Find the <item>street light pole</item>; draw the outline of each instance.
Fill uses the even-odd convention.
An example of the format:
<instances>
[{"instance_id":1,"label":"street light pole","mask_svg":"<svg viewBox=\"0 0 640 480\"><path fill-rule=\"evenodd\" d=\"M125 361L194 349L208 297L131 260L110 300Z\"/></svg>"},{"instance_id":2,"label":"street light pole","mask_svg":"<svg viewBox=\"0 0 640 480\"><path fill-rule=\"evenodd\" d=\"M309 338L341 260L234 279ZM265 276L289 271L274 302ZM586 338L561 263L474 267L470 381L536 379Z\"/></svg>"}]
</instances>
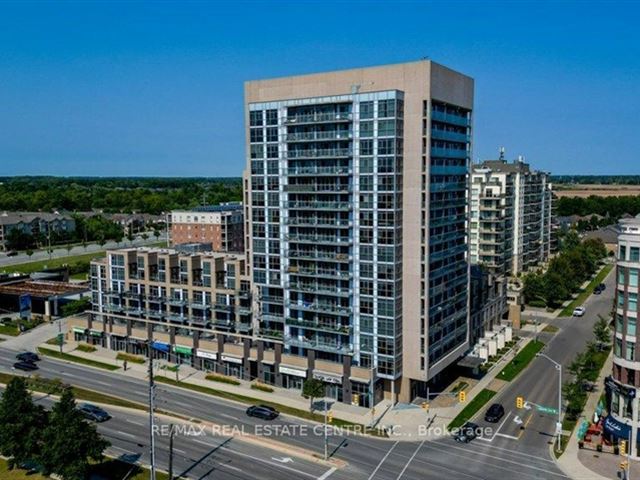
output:
<instances>
[{"instance_id":1,"label":"street light pole","mask_svg":"<svg viewBox=\"0 0 640 480\"><path fill-rule=\"evenodd\" d=\"M557 452L561 451L562 419L561 421L562 401L562 365L549 357L545 354L541 353L537 353L536 356L542 357L553 363L559 375L558 378L558 421L556 429L557 429Z\"/></svg>"},{"instance_id":2,"label":"street light pole","mask_svg":"<svg viewBox=\"0 0 640 480\"><path fill-rule=\"evenodd\" d=\"M324 405L324 460L327 461L328 457L328 442L327 421L327 417L328 413L327 410L326 391L326 387L325 385L324 397L323 401Z\"/></svg>"},{"instance_id":3,"label":"street light pole","mask_svg":"<svg viewBox=\"0 0 640 480\"><path fill-rule=\"evenodd\" d=\"M153 356L150 340L148 344L149 356L149 411L150 443L150 480L156 480L155 457L155 444L154 433L155 427L154 420L154 412L155 388L153 374Z\"/></svg>"}]
</instances>

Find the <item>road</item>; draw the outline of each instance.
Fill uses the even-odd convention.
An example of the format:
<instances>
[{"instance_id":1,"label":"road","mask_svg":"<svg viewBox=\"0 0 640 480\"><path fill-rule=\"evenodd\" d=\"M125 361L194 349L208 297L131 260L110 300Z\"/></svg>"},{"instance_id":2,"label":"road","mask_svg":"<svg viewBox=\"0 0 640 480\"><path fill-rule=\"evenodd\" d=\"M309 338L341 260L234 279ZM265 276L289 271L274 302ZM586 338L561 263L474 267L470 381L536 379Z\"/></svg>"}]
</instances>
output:
<instances>
[{"instance_id":1,"label":"road","mask_svg":"<svg viewBox=\"0 0 640 480\"><path fill-rule=\"evenodd\" d=\"M534 359L528 368L493 400L504 405L506 411L504 423L500 427L490 443L498 447L506 447L541 456L549 453L549 446L553 442L557 415L536 412L535 406L530 410L524 409L516 410L516 397L522 396L526 401L558 409L558 372L549 360L539 357ZM554 336L543 333L538 337L548 343L541 352L563 365L563 382L569 379L569 374L566 368L580 351L584 350L588 341L593 340L593 327L601 314L609 319L612 307L615 289L615 268L605 280L606 289L601 295L593 295L585 302L586 312L583 317L558 318L548 322L562 330ZM524 429L513 420L517 416L522 420ZM481 426L490 426L481 419L477 423Z\"/></svg>"},{"instance_id":2,"label":"road","mask_svg":"<svg viewBox=\"0 0 640 480\"><path fill-rule=\"evenodd\" d=\"M557 405L557 374L552 364L542 358L536 358L523 373L502 390L494 400L503 404L507 412L502 422L491 426L494 430L491 435L466 445L457 444L449 438L421 441L400 441L334 433L329 437L329 450L335 458L345 461L347 466L338 470L318 471L317 466L296 457L281 466L273 457L282 458L286 455L261 452L236 440L216 449L224 441L223 437L192 438L188 437L176 439L176 447L182 451L175 467L187 470L184 477L195 478L265 479L296 478L386 480L440 480L453 477L464 479L553 479L568 478L558 468L550 455L549 445L553 440L556 417L515 408L515 398L520 395L532 402L553 407ZM246 406L203 394L158 384L156 404L158 408L205 421L237 428L253 434L265 434L265 425L271 426L274 440L321 455L324 447L321 433L314 424L291 417L283 416L273 422L265 422L245 416ZM60 378L69 383L138 402L147 402L147 388L144 381L115 373L45 358L38 373L45 377ZM592 337L592 329L598 314L609 314L612 302L614 287L612 273L606 280L607 288L604 294L592 297L586 302L587 312L583 318L564 318L550 321L562 329L555 336L540 334L549 342L543 352L566 366ZM145 462L146 446L146 425L123 426L115 418L112 424L136 438L119 438L118 443L112 441L121 454L140 454ZM15 352L0 344L0 370L10 371ZM168 450L165 437L158 440L158 461L161 468L166 468ZM219 469L214 476L201 473L205 463ZM512 419L517 415L522 418L526 427L523 431ZM264 463L243 455L253 453L272 463Z\"/></svg>"},{"instance_id":3,"label":"road","mask_svg":"<svg viewBox=\"0 0 640 480\"><path fill-rule=\"evenodd\" d=\"M103 245L93 243L87 244L86 248L81 245L75 246L69 251L66 248L54 247L50 257L46 250L36 250L31 257L23 253L13 256L6 256L4 253L0 253L0 267L3 267L25 263L72 256L75 256L103 251L107 249L112 249L133 246L143 246L159 242L164 240L164 234L157 239L153 236L153 232L148 232L149 237L146 241L139 237L130 242L126 239L119 243L110 240Z\"/></svg>"}]
</instances>

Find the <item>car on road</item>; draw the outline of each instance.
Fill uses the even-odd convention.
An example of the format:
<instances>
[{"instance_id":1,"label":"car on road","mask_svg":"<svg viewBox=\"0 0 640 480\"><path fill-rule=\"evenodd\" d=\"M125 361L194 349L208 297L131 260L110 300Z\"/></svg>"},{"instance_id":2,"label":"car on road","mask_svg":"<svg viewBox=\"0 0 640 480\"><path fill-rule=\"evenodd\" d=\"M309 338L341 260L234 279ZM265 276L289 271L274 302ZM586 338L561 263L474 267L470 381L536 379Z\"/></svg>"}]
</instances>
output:
<instances>
[{"instance_id":1,"label":"car on road","mask_svg":"<svg viewBox=\"0 0 640 480\"><path fill-rule=\"evenodd\" d=\"M19 361L15 363L14 362L13 366L15 369L25 371L33 371L38 369L39 368L36 364L32 362L23 361Z\"/></svg>"},{"instance_id":2,"label":"car on road","mask_svg":"<svg viewBox=\"0 0 640 480\"><path fill-rule=\"evenodd\" d=\"M578 306L580 307L576 307L573 311L573 316L576 317L581 317L585 315L586 310L584 306Z\"/></svg>"},{"instance_id":3,"label":"car on road","mask_svg":"<svg viewBox=\"0 0 640 480\"><path fill-rule=\"evenodd\" d=\"M503 417L505 413L505 409L501 404L495 403L490 406L485 415L485 421L492 423L496 423Z\"/></svg>"},{"instance_id":4,"label":"car on road","mask_svg":"<svg viewBox=\"0 0 640 480\"><path fill-rule=\"evenodd\" d=\"M275 409L269 406L263 405L255 405L250 407L246 410L246 414L251 417L255 417L260 418L266 420L273 420L279 416L279 412Z\"/></svg>"},{"instance_id":5,"label":"car on road","mask_svg":"<svg viewBox=\"0 0 640 480\"><path fill-rule=\"evenodd\" d=\"M470 422L466 422L463 426L456 430L453 437L456 442L463 443L468 443L470 442L480 435L480 428L477 424Z\"/></svg>"},{"instance_id":6,"label":"car on road","mask_svg":"<svg viewBox=\"0 0 640 480\"><path fill-rule=\"evenodd\" d=\"M16 251L7 251L5 255L8 257L18 256L18 252Z\"/></svg>"},{"instance_id":7,"label":"car on road","mask_svg":"<svg viewBox=\"0 0 640 480\"><path fill-rule=\"evenodd\" d=\"M111 417L105 410L97 406L87 403L79 405L78 410L86 419L94 421L100 423L109 420Z\"/></svg>"},{"instance_id":8,"label":"car on road","mask_svg":"<svg viewBox=\"0 0 640 480\"><path fill-rule=\"evenodd\" d=\"M15 356L19 361L34 363L40 360L39 356L35 353L26 351L27 352L22 352Z\"/></svg>"}]
</instances>

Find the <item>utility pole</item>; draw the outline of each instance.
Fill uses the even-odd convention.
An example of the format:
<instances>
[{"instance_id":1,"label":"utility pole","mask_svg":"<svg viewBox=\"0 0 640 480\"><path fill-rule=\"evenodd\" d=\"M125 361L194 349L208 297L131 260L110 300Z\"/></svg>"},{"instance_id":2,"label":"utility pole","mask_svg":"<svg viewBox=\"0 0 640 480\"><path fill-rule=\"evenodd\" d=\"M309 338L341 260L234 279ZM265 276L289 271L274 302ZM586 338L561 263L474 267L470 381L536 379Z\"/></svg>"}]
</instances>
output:
<instances>
[{"instance_id":1,"label":"utility pole","mask_svg":"<svg viewBox=\"0 0 640 480\"><path fill-rule=\"evenodd\" d=\"M541 353L537 353L536 356L542 357L553 363L559 375L558 376L558 419L556 427L557 439L557 451L560 452L561 450L562 424L562 365L549 357L545 354Z\"/></svg>"},{"instance_id":2,"label":"utility pole","mask_svg":"<svg viewBox=\"0 0 640 480\"><path fill-rule=\"evenodd\" d=\"M155 447L154 432L155 428L154 419L154 406L155 388L153 374L153 356L151 346L151 342L148 342L149 356L149 404L150 446L150 480L156 480L155 461Z\"/></svg>"},{"instance_id":3,"label":"utility pole","mask_svg":"<svg viewBox=\"0 0 640 480\"><path fill-rule=\"evenodd\" d=\"M327 418L328 412L327 412L326 389L326 385L325 388L325 393L323 401L324 405L324 460L327 461L328 459L328 443Z\"/></svg>"},{"instance_id":4,"label":"utility pole","mask_svg":"<svg viewBox=\"0 0 640 480\"><path fill-rule=\"evenodd\" d=\"M174 429L174 425L170 424L169 450L169 455L168 474L169 480L173 480L173 449Z\"/></svg>"}]
</instances>

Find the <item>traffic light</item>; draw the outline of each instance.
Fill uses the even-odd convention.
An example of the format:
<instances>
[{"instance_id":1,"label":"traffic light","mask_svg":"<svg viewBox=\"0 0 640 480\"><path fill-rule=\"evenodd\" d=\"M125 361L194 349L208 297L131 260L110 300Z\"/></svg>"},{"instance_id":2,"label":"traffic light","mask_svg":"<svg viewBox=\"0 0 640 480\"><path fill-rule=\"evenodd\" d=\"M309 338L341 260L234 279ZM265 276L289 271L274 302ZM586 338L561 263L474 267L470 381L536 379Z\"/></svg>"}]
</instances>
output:
<instances>
[{"instance_id":1,"label":"traffic light","mask_svg":"<svg viewBox=\"0 0 640 480\"><path fill-rule=\"evenodd\" d=\"M458 399L460 403L462 403L466 402L466 392L463 390L461 390L458 394Z\"/></svg>"},{"instance_id":2,"label":"traffic light","mask_svg":"<svg viewBox=\"0 0 640 480\"><path fill-rule=\"evenodd\" d=\"M628 462L626 461L624 461L620 463L620 469L625 470L626 470L628 466Z\"/></svg>"},{"instance_id":3,"label":"traffic light","mask_svg":"<svg viewBox=\"0 0 640 480\"><path fill-rule=\"evenodd\" d=\"M516 399L516 406L519 410L520 409L524 407L524 398L520 396L519 395Z\"/></svg>"},{"instance_id":4,"label":"traffic light","mask_svg":"<svg viewBox=\"0 0 640 480\"><path fill-rule=\"evenodd\" d=\"M333 412L329 411L327 415L327 419L328 423L332 423L333 419Z\"/></svg>"},{"instance_id":5,"label":"traffic light","mask_svg":"<svg viewBox=\"0 0 640 480\"><path fill-rule=\"evenodd\" d=\"M427 402L422 402L421 407L423 410L428 411L429 407L429 403Z\"/></svg>"},{"instance_id":6,"label":"traffic light","mask_svg":"<svg viewBox=\"0 0 640 480\"><path fill-rule=\"evenodd\" d=\"M625 440L621 440L619 444L619 453L621 456L625 456L626 455L627 447L626 442Z\"/></svg>"}]
</instances>

